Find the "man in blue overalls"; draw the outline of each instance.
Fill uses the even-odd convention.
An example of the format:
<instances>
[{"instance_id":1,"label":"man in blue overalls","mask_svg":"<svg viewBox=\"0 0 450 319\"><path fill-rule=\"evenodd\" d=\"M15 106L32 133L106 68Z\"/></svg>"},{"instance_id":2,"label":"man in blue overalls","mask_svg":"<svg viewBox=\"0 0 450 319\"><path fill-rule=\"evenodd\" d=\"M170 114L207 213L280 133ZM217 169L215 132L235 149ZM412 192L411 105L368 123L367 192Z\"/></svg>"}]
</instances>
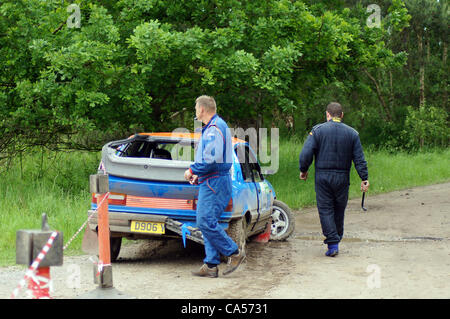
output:
<instances>
[{"instance_id":1,"label":"man in blue overalls","mask_svg":"<svg viewBox=\"0 0 450 319\"><path fill-rule=\"evenodd\" d=\"M365 192L369 189L367 164L360 141L358 132L349 126L342 123L343 113L341 105L333 101L326 107L327 122L314 126L305 142L299 158L300 179L306 181L309 167L315 156L315 187L317 204L323 235L327 238L323 241L329 246L325 256L335 257L339 251L339 243L342 239L344 227L344 214L348 199L348 194L350 182L350 172L352 161L354 162L356 171L361 179L361 190Z\"/></svg>"},{"instance_id":2,"label":"man in blue overalls","mask_svg":"<svg viewBox=\"0 0 450 319\"><path fill-rule=\"evenodd\" d=\"M220 255L229 256L227 267L223 274L227 275L237 269L245 258L245 253L227 234L223 228L219 225L218 220L229 203L232 194L230 170L232 163L232 146L230 132L227 123L216 114L216 104L214 98L207 96L200 96L196 101L196 117L205 124L202 130L202 135L195 156L195 162L185 173L185 179L200 185L196 212L197 224L203 235L205 251L204 265L197 271L193 272L194 275L208 277L218 277L218 266L220 262Z\"/></svg>"}]
</instances>

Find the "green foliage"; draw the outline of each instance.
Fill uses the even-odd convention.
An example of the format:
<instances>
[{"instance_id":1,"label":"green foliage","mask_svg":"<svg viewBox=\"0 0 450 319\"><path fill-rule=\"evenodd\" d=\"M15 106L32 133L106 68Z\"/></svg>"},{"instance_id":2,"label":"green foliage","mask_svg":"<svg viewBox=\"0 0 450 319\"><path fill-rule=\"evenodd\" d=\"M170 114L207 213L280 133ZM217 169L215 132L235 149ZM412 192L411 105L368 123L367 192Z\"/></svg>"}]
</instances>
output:
<instances>
[{"instance_id":1,"label":"green foliage","mask_svg":"<svg viewBox=\"0 0 450 319\"><path fill-rule=\"evenodd\" d=\"M0 265L15 264L15 241L17 229L41 229L41 213L47 213L50 227L63 232L65 245L87 218L87 211L90 206L91 195L89 191L89 175L96 173L100 157L100 153L84 152L57 152L43 151L37 148L33 148L12 162L7 170L1 170L0 191L2 198L0 204ZM68 255L80 253L81 241L84 232L81 232L63 254Z\"/></svg>"},{"instance_id":2,"label":"green foliage","mask_svg":"<svg viewBox=\"0 0 450 319\"><path fill-rule=\"evenodd\" d=\"M316 123L323 120L323 109L330 100L338 100L344 105L348 123L360 130L375 132L385 129L375 119L380 119L397 130L405 123L406 105L418 105L417 63L425 63L417 54L416 36L424 30L423 43L429 47L425 74L427 105L445 109L448 67L444 60L447 9L442 2L386 0L381 2L381 27L371 29L367 24L367 7L372 1L350 1L227 0L221 1L163 0L75 1L81 9L81 28L68 28L66 21L69 16L66 1L5 0L0 5L0 159L18 154L31 146L39 145L54 149L99 149L105 141L126 136L137 131L163 131L181 127L193 128L193 102L201 94L213 95L217 100L220 114L233 126L285 126L286 122L292 123L289 131L302 136ZM367 134L367 140L382 146L393 138L385 134L386 140L379 140L376 135Z\"/></svg>"},{"instance_id":3,"label":"green foliage","mask_svg":"<svg viewBox=\"0 0 450 319\"><path fill-rule=\"evenodd\" d=\"M446 111L435 107L430 107L422 106L417 109L408 106L408 114L405 123L405 129L403 133L408 139L407 146L413 149L418 147L422 148L427 147L427 148L444 147L448 145L450 137L450 131L448 127L448 115Z\"/></svg>"}]
</instances>

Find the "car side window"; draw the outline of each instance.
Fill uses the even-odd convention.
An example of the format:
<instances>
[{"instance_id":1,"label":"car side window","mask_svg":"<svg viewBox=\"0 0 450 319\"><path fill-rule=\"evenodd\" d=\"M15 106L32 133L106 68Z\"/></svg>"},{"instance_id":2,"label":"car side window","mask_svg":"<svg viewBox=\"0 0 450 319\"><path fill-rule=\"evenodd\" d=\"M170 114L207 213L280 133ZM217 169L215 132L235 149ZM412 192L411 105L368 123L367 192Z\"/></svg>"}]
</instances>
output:
<instances>
[{"instance_id":1,"label":"car side window","mask_svg":"<svg viewBox=\"0 0 450 319\"><path fill-rule=\"evenodd\" d=\"M261 173L259 164L258 164L257 160L247 145L237 145L236 150L236 154L238 158L241 167L243 178L245 182L260 182L264 179Z\"/></svg>"},{"instance_id":2,"label":"car side window","mask_svg":"<svg viewBox=\"0 0 450 319\"><path fill-rule=\"evenodd\" d=\"M254 179L254 182L259 183L257 182L262 182L264 179L258 162L256 158L253 154L253 153L249 151L249 160L250 158L249 164L252 175Z\"/></svg>"},{"instance_id":3,"label":"car side window","mask_svg":"<svg viewBox=\"0 0 450 319\"><path fill-rule=\"evenodd\" d=\"M241 167L243 178L245 182L250 182L252 181L251 170L249 164L249 153L247 147L243 145L237 145L235 149L236 154Z\"/></svg>"}]
</instances>

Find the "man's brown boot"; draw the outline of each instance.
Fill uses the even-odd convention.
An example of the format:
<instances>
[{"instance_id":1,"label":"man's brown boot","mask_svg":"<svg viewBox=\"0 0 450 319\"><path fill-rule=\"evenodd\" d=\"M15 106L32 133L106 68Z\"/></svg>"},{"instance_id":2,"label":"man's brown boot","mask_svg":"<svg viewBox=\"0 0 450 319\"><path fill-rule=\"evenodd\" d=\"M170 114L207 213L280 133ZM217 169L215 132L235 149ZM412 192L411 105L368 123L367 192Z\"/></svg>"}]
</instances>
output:
<instances>
[{"instance_id":1,"label":"man's brown boot","mask_svg":"<svg viewBox=\"0 0 450 319\"><path fill-rule=\"evenodd\" d=\"M216 266L212 268L209 268L207 264L203 264L201 268L197 271L193 271L192 274L196 276L204 277L217 278L218 276L218 267Z\"/></svg>"},{"instance_id":2,"label":"man's brown boot","mask_svg":"<svg viewBox=\"0 0 450 319\"><path fill-rule=\"evenodd\" d=\"M231 273L237 269L242 263L246 257L246 254L244 249L239 249L239 253L237 254L232 255L228 257L228 261L227 266L224 272L223 271L223 275L227 275Z\"/></svg>"}]
</instances>

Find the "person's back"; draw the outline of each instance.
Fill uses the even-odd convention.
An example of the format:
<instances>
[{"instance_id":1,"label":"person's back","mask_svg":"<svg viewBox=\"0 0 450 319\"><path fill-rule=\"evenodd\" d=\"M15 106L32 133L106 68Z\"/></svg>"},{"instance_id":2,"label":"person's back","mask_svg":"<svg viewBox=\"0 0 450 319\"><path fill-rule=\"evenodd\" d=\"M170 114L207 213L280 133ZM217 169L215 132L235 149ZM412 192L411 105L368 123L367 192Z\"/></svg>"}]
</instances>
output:
<instances>
[{"instance_id":1,"label":"person's back","mask_svg":"<svg viewBox=\"0 0 450 319\"><path fill-rule=\"evenodd\" d=\"M369 186L367 165L357 131L341 122L343 115L341 104L332 102L327 107L327 122L315 126L306 140L299 157L300 179L306 180L308 175L307 171L315 157L315 184L316 198L322 230L325 237L324 243L328 244L326 255L332 257L338 254L338 245L343 236L344 222L344 214L348 199L348 193L350 182L350 172L352 160L362 181L360 190L367 191Z\"/></svg>"},{"instance_id":2,"label":"person's back","mask_svg":"<svg viewBox=\"0 0 450 319\"><path fill-rule=\"evenodd\" d=\"M309 167L312 161L312 154L315 158L315 171L332 171L349 173L351 168L352 160L354 161L356 169L362 180L367 180L367 168L359 138L358 132L349 126L341 122L341 119L335 117L324 123L315 126L312 130L303 148L311 148L313 154L303 153L305 156L300 158L300 167Z\"/></svg>"}]
</instances>

